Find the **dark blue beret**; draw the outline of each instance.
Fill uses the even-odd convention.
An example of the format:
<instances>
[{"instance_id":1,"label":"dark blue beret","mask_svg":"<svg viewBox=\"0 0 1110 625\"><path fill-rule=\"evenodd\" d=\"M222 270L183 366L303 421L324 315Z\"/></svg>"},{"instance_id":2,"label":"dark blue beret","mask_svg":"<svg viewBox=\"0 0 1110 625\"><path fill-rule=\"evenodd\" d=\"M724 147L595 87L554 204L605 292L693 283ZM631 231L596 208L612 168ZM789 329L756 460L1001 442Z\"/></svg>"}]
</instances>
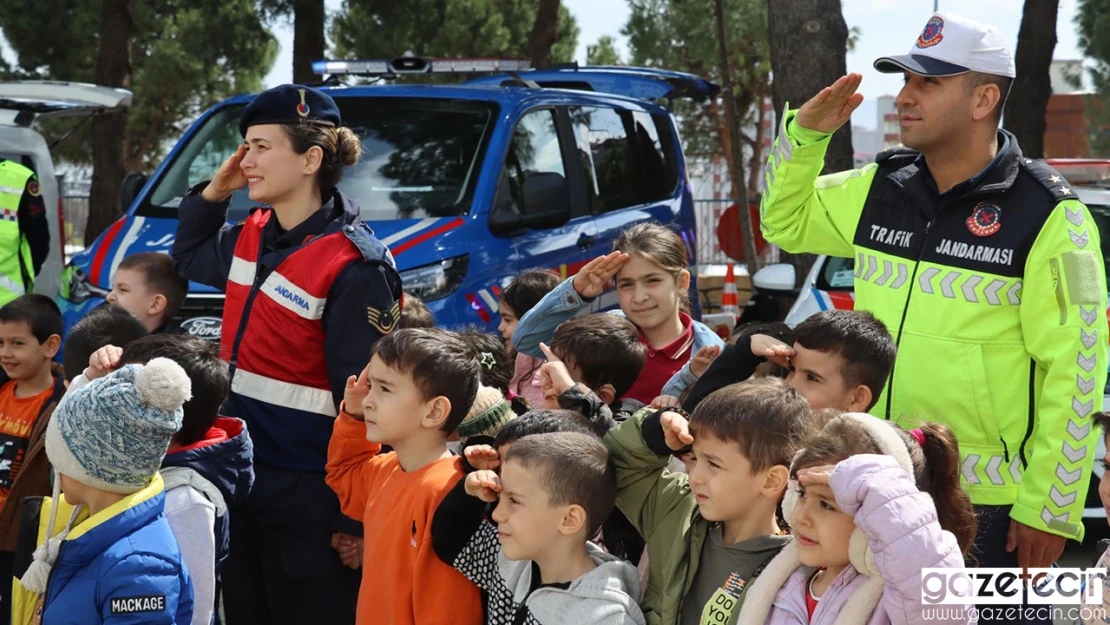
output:
<instances>
[{"instance_id":1,"label":"dark blue beret","mask_svg":"<svg viewBox=\"0 0 1110 625\"><path fill-rule=\"evenodd\" d=\"M331 124L337 126L341 124L340 112L334 100L328 95L317 89L301 85L285 84L260 93L245 108L240 119L239 128L241 136L245 137L247 130L250 126L264 124L294 124L304 120Z\"/></svg>"}]
</instances>

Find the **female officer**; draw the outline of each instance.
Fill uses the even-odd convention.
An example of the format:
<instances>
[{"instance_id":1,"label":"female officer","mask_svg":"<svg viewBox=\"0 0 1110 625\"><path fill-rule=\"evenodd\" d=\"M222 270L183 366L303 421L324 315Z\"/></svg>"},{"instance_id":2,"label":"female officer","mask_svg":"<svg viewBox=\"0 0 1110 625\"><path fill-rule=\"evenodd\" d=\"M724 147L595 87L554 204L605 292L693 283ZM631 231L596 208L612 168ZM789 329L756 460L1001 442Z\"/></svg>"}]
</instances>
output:
<instances>
[{"instance_id":1,"label":"female officer","mask_svg":"<svg viewBox=\"0 0 1110 625\"><path fill-rule=\"evenodd\" d=\"M362 147L356 134L341 125L340 111L331 97L307 86L283 85L259 94L244 110L239 124L244 143L225 161L210 182L197 185L182 199L172 256L179 271L191 280L226 290L220 352L230 364L231 390L223 413L245 420L254 443L255 482L248 499L231 509L231 552L222 572L226 614L230 623L354 623L359 574L346 566L332 546L333 534L361 535L361 526L340 514L336 497L324 482L327 446L347 377L364 369L372 343L393 329L400 312L401 282L388 251L360 219L360 207L336 188L344 167L356 164ZM248 186L251 200L271 206L255 208L244 222L226 226L226 213L232 192Z\"/></svg>"}]
</instances>

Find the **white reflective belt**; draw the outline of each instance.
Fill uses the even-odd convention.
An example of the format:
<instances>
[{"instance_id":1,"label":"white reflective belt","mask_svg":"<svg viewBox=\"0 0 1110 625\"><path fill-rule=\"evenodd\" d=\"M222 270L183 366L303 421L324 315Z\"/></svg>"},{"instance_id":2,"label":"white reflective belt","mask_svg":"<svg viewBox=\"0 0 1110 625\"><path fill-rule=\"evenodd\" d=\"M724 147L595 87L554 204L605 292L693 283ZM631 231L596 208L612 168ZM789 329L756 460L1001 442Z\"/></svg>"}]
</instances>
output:
<instances>
[{"instance_id":1,"label":"white reflective belt","mask_svg":"<svg viewBox=\"0 0 1110 625\"><path fill-rule=\"evenodd\" d=\"M256 263L235 256L232 261L227 281L246 286L251 286L254 280L256 273Z\"/></svg>"},{"instance_id":2,"label":"white reflective belt","mask_svg":"<svg viewBox=\"0 0 1110 625\"><path fill-rule=\"evenodd\" d=\"M278 380L240 369L234 372L231 387L232 392L267 403L331 417L338 416L331 391L304 386Z\"/></svg>"},{"instance_id":3,"label":"white reflective belt","mask_svg":"<svg viewBox=\"0 0 1110 625\"><path fill-rule=\"evenodd\" d=\"M11 194L19 196L23 195L25 189L20 188L20 189L4 186L0 186L0 193L4 193Z\"/></svg>"}]
</instances>

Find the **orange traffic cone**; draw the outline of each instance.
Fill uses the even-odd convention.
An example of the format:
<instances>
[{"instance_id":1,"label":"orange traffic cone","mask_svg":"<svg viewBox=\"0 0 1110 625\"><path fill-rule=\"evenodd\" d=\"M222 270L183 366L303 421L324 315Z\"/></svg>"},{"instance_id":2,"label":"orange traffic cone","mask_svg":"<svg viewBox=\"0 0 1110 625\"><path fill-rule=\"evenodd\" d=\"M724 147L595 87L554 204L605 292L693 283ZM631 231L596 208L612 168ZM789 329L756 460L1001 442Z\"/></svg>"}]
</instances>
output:
<instances>
[{"instance_id":1,"label":"orange traffic cone","mask_svg":"<svg viewBox=\"0 0 1110 625\"><path fill-rule=\"evenodd\" d=\"M740 313L734 268L733 263L728 263L726 275L723 286L723 290L721 300L721 312L733 314L734 318L738 318Z\"/></svg>"}]
</instances>

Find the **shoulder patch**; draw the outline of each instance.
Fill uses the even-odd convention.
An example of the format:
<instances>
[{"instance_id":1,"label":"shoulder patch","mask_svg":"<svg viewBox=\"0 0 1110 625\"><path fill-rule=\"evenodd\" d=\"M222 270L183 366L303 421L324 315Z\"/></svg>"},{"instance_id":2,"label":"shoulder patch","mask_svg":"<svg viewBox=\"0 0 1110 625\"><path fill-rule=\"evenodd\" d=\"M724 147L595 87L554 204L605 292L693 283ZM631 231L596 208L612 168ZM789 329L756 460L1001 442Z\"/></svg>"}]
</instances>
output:
<instances>
[{"instance_id":1,"label":"shoulder patch","mask_svg":"<svg viewBox=\"0 0 1110 625\"><path fill-rule=\"evenodd\" d=\"M32 197L41 197L41 189L38 182L33 178L28 180L26 187L26 192Z\"/></svg>"},{"instance_id":2,"label":"shoulder patch","mask_svg":"<svg viewBox=\"0 0 1110 625\"><path fill-rule=\"evenodd\" d=\"M396 326L400 319L401 313L401 305L400 301L395 301L389 309L380 309L372 307L367 307L367 318L370 325L384 335L389 334Z\"/></svg>"},{"instance_id":3,"label":"shoulder patch","mask_svg":"<svg viewBox=\"0 0 1110 625\"><path fill-rule=\"evenodd\" d=\"M1048 191L1057 202L1070 199L1078 199L1067 180L1052 167L1040 159L1034 159L1022 157L1020 161L1022 168L1026 171L1040 184Z\"/></svg>"},{"instance_id":4,"label":"shoulder patch","mask_svg":"<svg viewBox=\"0 0 1110 625\"><path fill-rule=\"evenodd\" d=\"M875 162L880 164L892 159L898 159L915 158L919 155L918 151L908 148L901 144L889 147L879 152L875 158Z\"/></svg>"},{"instance_id":5,"label":"shoulder patch","mask_svg":"<svg viewBox=\"0 0 1110 625\"><path fill-rule=\"evenodd\" d=\"M166 596L164 595L152 595L131 597L113 598L110 599L111 614L120 614L153 613L165 611L166 607Z\"/></svg>"}]
</instances>

